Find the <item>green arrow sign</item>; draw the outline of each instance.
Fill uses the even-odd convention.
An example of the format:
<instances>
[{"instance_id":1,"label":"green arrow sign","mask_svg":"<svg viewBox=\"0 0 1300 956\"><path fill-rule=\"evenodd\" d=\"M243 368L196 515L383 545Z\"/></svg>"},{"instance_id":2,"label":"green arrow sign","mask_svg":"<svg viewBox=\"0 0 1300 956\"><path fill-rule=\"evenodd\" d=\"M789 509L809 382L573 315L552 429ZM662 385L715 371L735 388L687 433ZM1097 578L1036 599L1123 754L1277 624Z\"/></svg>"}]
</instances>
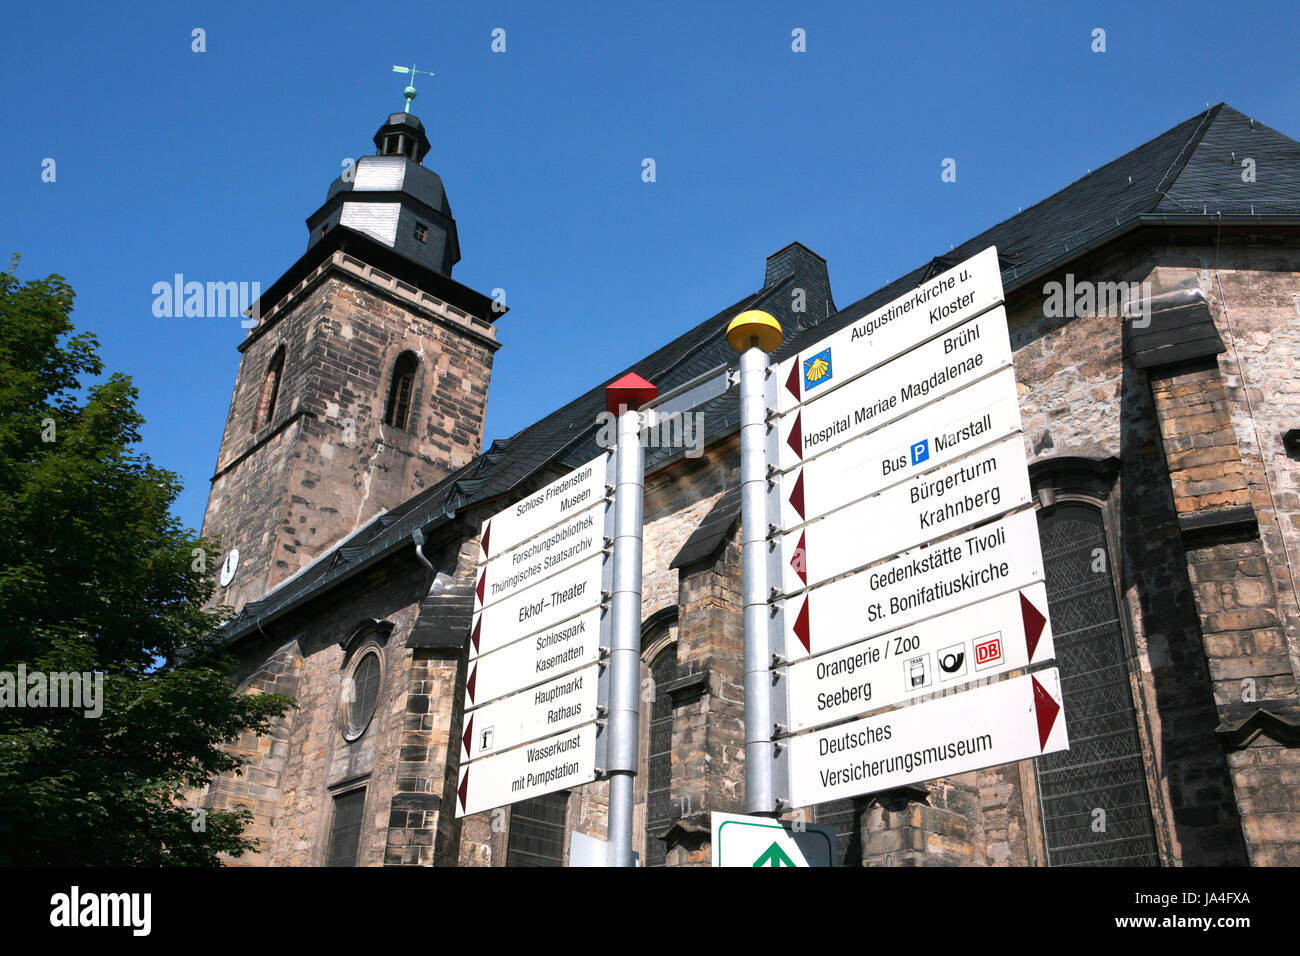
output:
<instances>
[{"instance_id":1,"label":"green arrow sign","mask_svg":"<svg viewBox=\"0 0 1300 956\"><path fill-rule=\"evenodd\" d=\"M752 865L756 867L770 866L775 867L796 867L796 865L780 847L777 842L773 842L767 849Z\"/></svg>"},{"instance_id":2,"label":"green arrow sign","mask_svg":"<svg viewBox=\"0 0 1300 956\"><path fill-rule=\"evenodd\" d=\"M788 867L795 868L835 866L836 833L832 827L818 824L798 824L773 818L713 812L711 816L712 850L712 865L732 867Z\"/></svg>"}]
</instances>

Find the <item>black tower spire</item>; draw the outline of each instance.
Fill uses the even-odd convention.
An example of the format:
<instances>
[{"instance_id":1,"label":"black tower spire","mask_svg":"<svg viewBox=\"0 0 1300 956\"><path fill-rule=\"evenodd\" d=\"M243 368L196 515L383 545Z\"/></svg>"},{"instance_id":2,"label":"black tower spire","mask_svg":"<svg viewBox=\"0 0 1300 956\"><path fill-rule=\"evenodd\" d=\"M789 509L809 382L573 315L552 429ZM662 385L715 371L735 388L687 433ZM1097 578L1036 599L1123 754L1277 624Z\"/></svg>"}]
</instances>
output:
<instances>
[{"instance_id":1,"label":"black tower spire","mask_svg":"<svg viewBox=\"0 0 1300 956\"><path fill-rule=\"evenodd\" d=\"M421 165L431 146L420 119L408 112L391 113L373 137L378 154L364 157L343 172L330 187L325 203L307 219L310 248L331 229L340 225L369 236L393 249L399 254L448 277L460 256L457 230L440 176Z\"/></svg>"}]
</instances>

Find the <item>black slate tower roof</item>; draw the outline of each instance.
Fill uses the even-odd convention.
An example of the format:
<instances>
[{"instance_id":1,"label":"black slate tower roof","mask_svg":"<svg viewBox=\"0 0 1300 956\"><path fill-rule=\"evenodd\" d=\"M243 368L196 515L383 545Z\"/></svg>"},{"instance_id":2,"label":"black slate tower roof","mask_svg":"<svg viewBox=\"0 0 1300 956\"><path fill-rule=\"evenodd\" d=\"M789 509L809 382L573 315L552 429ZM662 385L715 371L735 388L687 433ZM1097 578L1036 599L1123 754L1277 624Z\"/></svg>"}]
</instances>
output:
<instances>
[{"instance_id":1,"label":"black slate tower roof","mask_svg":"<svg viewBox=\"0 0 1300 956\"><path fill-rule=\"evenodd\" d=\"M914 270L842 310L834 311L824 259L797 242L770 256L763 288L706 320L626 370L613 370L589 391L507 439L499 440L459 471L367 524L322 558L260 600L246 605L224 630L225 640L235 640L400 550L408 550L414 530L428 535L466 508L518 495L526 483L558 475L596 456L596 414L604 409L604 384L627 372L637 372L665 392L736 358L724 339L727 321L746 309L764 309L777 317L787 337L772 359L775 363L846 326L954 264L994 245L998 247L1004 288L1010 293L1091 249L1145 225L1246 223L1253 225L1300 222L1300 144L1220 103ZM707 442L738 427L738 402L730 392L704 405ZM1196 303L1170 302L1170 308L1185 308L1185 328L1211 355L1215 349ZM807 289L808 311L791 314L789 289ZM726 522L730 501L724 496L710 517L708 533ZM1252 183L1242 180L1240 159L1253 157L1261 173ZM646 471L659 466L671 451L647 449ZM1161 340L1141 344L1153 356L1175 344Z\"/></svg>"},{"instance_id":2,"label":"black slate tower roof","mask_svg":"<svg viewBox=\"0 0 1300 956\"><path fill-rule=\"evenodd\" d=\"M307 219L310 249L332 229L342 226L360 232L396 251L399 255L448 277L461 257L455 221L440 176L420 164L431 147L421 120L409 113L392 113L373 137L378 154L363 157L331 183L325 203Z\"/></svg>"}]
</instances>

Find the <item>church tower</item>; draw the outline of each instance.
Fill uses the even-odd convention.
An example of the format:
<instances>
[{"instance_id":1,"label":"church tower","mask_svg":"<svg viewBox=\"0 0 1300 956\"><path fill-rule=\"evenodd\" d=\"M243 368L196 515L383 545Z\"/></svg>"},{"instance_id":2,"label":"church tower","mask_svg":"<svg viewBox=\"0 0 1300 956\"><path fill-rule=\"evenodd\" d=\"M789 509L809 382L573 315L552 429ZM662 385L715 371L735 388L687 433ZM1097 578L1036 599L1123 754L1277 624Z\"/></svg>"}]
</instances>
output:
<instances>
[{"instance_id":1,"label":"church tower","mask_svg":"<svg viewBox=\"0 0 1300 956\"><path fill-rule=\"evenodd\" d=\"M242 356L205 515L203 534L221 536L222 562L213 603L243 607L313 561L345 535L463 466L480 451L492 359L499 343L492 323L505 311L492 299L454 281L450 274L460 255L456 225L439 175L421 165L431 146L422 122L409 112L392 113L374 136L377 154L363 157L331 184L324 204L308 218L308 251L268 288L253 311L258 323L239 347Z\"/></svg>"}]
</instances>

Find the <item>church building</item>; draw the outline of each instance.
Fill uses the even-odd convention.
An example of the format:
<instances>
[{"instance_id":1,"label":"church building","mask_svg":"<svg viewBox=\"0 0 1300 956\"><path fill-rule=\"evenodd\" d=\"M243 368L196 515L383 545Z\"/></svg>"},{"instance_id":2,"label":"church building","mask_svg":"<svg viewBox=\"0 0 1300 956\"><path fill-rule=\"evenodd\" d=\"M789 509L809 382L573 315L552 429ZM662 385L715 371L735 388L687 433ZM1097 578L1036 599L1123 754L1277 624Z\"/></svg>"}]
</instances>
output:
<instances>
[{"instance_id":1,"label":"church building","mask_svg":"<svg viewBox=\"0 0 1300 956\"><path fill-rule=\"evenodd\" d=\"M699 324L627 369L608 368L586 393L485 449L482 435L494 354L509 338L500 303L451 277L461 254L455 221L421 121L409 112L391 114L373 137L376 149L330 185L324 203L307 217L307 250L265 292L245 341L202 530L221 539L223 562L213 603L237 608L220 640L237 657L242 691L292 695L299 703L265 735L230 742L249 764L193 796L198 807L251 809L260 849L234 865L367 866L554 866L567 865L572 833L606 838L608 783L604 780L459 819L455 810L479 529L484 519L597 456L605 384L630 370L667 391L737 359L724 337L729 320L746 309L770 312L785 331L778 362L990 246L997 247L1069 738L1069 751L800 810L802 819L835 827L841 866L1300 865L1300 603L1292 563L1300 558L1300 143L1219 103L876 291L831 290L827 261L797 240L772 252L728 303L700 303ZM735 387L701 406L702 449L646 448L643 571L641 769L636 778L635 847L644 866L709 865L710 812L745 812L738 401Z\"/></svg>"}]
</instances>

